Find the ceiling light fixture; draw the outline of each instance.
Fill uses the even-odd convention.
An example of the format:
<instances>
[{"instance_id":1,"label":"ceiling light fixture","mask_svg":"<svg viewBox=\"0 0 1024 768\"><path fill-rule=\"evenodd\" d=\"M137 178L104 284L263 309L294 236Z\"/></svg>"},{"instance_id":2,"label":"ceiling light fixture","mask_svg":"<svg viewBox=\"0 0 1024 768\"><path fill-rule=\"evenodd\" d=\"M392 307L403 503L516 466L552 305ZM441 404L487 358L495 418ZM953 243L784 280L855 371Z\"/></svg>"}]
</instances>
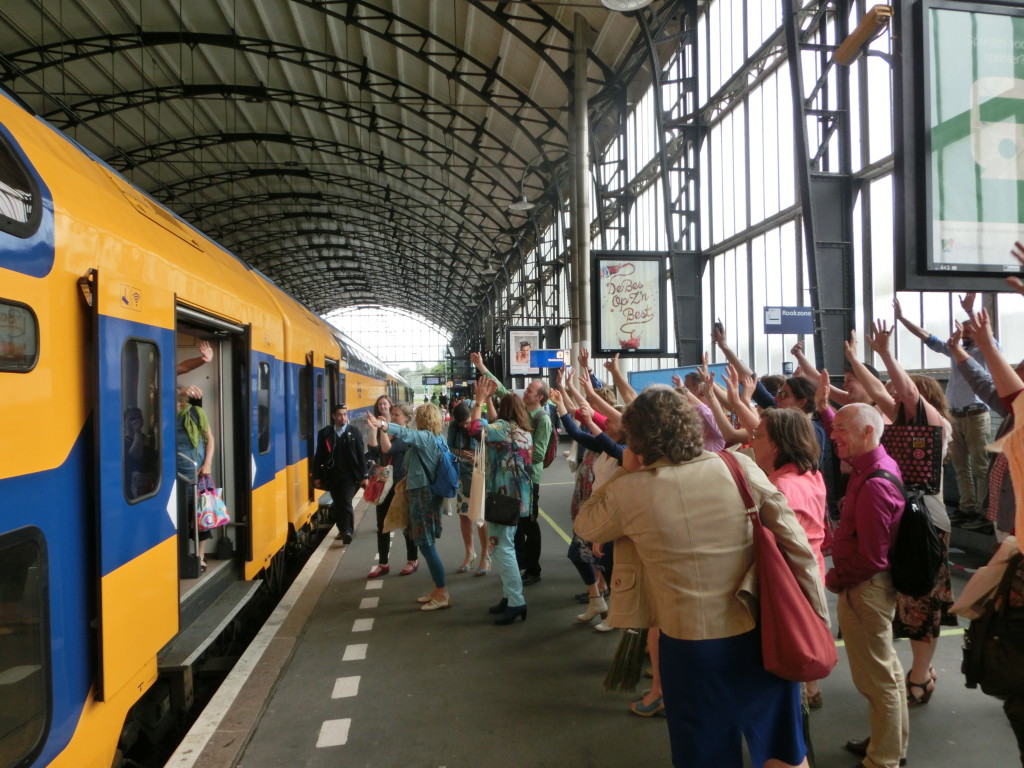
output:
<instances>
[{"instance_id":1,"label":"ceiling light fixture","mask_svg":"<svg viewBox=\"0 0 1024 768\"><path fill-rule=\"evenodd\" d=\"M602 0L602 4L607 8L614 11L623 12L636 11L650 4L652 0Z\"/></svg>"},{"instance_id":2,"label":"ceiling light fixture","mask_svg":"<svg viewBox=\"0 0 1024 768\"><path fill-rule=\"evenodd\" d=\"M513 202L508 206L508 210L516 212L525 212L532 209L536 206L526 198L525 192L523 193L521 199Z\"/></svg>"}]
</instances>

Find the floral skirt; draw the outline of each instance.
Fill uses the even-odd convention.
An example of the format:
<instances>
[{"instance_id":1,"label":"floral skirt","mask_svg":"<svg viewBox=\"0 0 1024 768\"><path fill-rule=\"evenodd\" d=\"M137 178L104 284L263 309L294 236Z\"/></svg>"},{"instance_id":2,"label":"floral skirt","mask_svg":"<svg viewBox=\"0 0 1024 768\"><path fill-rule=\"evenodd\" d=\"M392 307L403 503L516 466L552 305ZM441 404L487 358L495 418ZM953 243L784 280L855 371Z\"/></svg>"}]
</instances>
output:
<instances>
[{"instance_id":1,"label":"floral skirt","mask_svg":"<svg viewBox=\"0 0 1024 768\"><path fill-rule=\"evenodd\" d=\"M439 538L441 534L441 519L442 499L432 493L429 485L419 488L407 489L409 521L409 525L406 532L418 547L432 547L435 539Z\"/></svg>"},{"instance_id":2,"label":"floral skirt","mask_svg":"<svg viewBox=\"0 0 1024 768\"><path fill-rule=\"evenodd\" d=\"M938 531L943 544L943 562L938 574L934 588L929 594L921 597L912 597L898 593L896 611L893 626L894 637L915 640L925 640L939 636L941 626L957 626L956 616L948 612L953 603L953 595L948 560L948 550L951 536L948 532Z\"/></svg>"}]
</instances>

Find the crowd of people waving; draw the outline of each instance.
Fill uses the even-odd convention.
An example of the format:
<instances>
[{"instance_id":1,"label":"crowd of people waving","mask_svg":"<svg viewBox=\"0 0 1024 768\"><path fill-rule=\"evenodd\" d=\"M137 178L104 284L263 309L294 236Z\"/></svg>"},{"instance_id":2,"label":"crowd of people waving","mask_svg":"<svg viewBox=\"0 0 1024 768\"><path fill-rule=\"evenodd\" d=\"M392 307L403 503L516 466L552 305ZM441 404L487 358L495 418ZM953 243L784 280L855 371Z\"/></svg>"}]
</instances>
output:
<instances>
[{"instance_id":1,"label":"crowd of people waving","mask_svg":"<svg viewBox=\"0 0 1024 768\"><path fill-rule=\"evenodd\" d=\"M854 332L844 346L847 365L841 387L805 357L802 343L793 347L797 375L757 377L728 345L725 328L717 322L710 341L728 360L727 374L717 381L707 362L681 378L635 392L614 359L607 361L608 387L594 374L585 351L574 368L558 370L553 384L533 380L521 396L505 389L475 352L470 358L480 371L472 402L452 402L448 442L459 461L460 481L455 503L466 554L456 573L473 571L480 577L494 569L501 583L501 599L488 610L500 627L528 618L525 587L540 580L539 485L550 441L558 439L546 407L550 401L572 446L566 453L576 477L569 511L573 534L566 556L585 587L576 597L586 608L574 618L604 631L646 627L653 684L630 707L637 716L666 715L675 766L743 766L743 742L755 766L807 766L804 709L825 706L823 680L788 681L766 671L762 660L758 570L747 493L763 526L771 532L810 609L829 627L826 589L838 595L838 620L854 685L868 703L869 736L846 743L864 768L894 768L905 763L909 738L908 708L927 705L939 685L933 662L941 626L955 622L948 553L953 524L943 498L941 468L929 482L918 481L922 469L893 448L902 427L931 429L935 468L944 466L957 436L957 416L977 413L974 402L952 408L938 380L904 370L894 353L891 324L878 319L864 341L885 367L886 378L862 358ZM439 451L442 413L428 402L414 410L386 401L369 418L371 456L401 466L408 498L408 569L415 570L420 555L428 565L434 589L419 599L425 612L453 605L434 540L440 535L442 501L430 491ZM970 294L960 299L966 315L942 345L951 358L950 387L967 387L976 399L1004 417L999 437L1014 432L1013 405L1024 383L1002 356L987 314ZM893 550L910 491L919 491L928 522L938 533L943 560L924 594L900 594L891 576ZM985 485L961 496L1001 540L1015 531L1012 448L970 475ZM388 542L382 526L391 496L378 507L379 560L370 578L388 573ZM1007 702L1007 715L1024 752L1024 692ZM487 522L475 525L474 471L483 468ZM909 638L913 662L905 672L893 646L897 637ZM910 325L895 301L896 321ZM735 458L743 481L729 468Z\"/></svg>"}]
</instances>

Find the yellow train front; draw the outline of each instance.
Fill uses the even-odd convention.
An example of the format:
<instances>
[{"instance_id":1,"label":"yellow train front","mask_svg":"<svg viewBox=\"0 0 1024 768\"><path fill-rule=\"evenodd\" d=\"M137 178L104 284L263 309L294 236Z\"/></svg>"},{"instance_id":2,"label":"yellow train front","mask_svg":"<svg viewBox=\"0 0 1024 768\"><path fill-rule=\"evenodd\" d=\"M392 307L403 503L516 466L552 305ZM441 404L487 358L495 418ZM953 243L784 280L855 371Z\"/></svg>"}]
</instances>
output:
<instances>
[{"instance_id":1,"label":"yellow train front","mask_svg":"<svg viewBox=\"0 0 1024 768\"><path fill-rule=\"evenodd\" d=\"M253 270L159 205L62 135L0 93L0 418L4 425L0 454L0 765L110 767L120 758L119 740L159 739L191 700L191 668L216 636L197 631L215 610L228 622L261 585L282 588L284 553L309 546L321 516L309 473L315 432L327 423L330 402L348 401L359 410L388 388L389 373L370 359L350 373L339 333ZM195 525L195 465L188 469L186 420L192 407L178 411L176 394L179 386L198 386L212 441L212 475L232 518L203 542Z\"/></svg>"}]
</instances>

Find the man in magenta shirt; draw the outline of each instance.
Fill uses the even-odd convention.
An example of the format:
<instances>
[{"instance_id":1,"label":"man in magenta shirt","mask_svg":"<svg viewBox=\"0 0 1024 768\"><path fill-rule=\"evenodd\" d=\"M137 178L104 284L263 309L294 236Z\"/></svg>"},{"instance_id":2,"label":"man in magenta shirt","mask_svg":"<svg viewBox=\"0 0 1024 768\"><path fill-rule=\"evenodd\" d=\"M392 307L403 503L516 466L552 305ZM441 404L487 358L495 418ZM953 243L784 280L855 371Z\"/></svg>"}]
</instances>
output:
<instances>
[{"instance_id":1,"label":"man in magenta shirt","mask_svg":"<svg viewBox=\"0 0 1024 768\"><path fill-rule=\"evenodd\" d=\"M853 467L833 545L833 568L826 573L825 587L839 595L838 614L854 685L869 702L870 738L849 741L845 748L864 757L861 768L897 768L905 759L909 729L909 720L903 669L894 649L892 625L897 600L889 569L889 551L894 542L905 503L900 491L886 478L868 478L876 470L885 470L900 478L899 468L879 443L884 425L880 414L870 406L858 403L845 406L838 411L831 432L837 455Z\"/></svg>"}]
</instances>

